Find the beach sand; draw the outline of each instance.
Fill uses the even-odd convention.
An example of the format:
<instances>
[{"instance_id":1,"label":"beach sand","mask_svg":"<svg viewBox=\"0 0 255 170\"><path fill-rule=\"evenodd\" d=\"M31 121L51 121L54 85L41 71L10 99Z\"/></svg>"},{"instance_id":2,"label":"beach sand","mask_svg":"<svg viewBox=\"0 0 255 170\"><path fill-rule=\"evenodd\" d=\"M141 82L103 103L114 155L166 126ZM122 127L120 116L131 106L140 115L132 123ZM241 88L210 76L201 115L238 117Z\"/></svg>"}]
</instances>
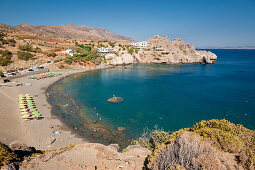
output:
<instances>
[{"instance_id":1,"label":"beach sand","mask_svg":"<svg viewBox=\"0 0 255 170\"><path fill-rule=\"evenodd\" d=\"M101 69L106 67L99 67L95 68L82 69L62 70L58 72L63 74L55 77L38 80L27 79L29 77L24 77L12 80L18 82L23 83L23 86L7 87L0 87L0 141L6 144L9 144L14 141L20 141L25 143L26 145L35 147L35 148L40 150L60 148L66 146L70 144L80 144L89 142L89 141L74 134L61 122L58 118L51 114L51 105L47 101L45 91L50 85L64 77L73 74L88 71L94 69ZM19 109L18 100L19 94L30 94L34 99L39 112L43 115L44 118L40 120L34 120L28 121L22 120ZM60 131L60 134L51 133L54 131ZM56 139L54 143L50 145L52 139ZM26 83L31 83L31 86L26 85Z\"/></svg>"}]
</instances>

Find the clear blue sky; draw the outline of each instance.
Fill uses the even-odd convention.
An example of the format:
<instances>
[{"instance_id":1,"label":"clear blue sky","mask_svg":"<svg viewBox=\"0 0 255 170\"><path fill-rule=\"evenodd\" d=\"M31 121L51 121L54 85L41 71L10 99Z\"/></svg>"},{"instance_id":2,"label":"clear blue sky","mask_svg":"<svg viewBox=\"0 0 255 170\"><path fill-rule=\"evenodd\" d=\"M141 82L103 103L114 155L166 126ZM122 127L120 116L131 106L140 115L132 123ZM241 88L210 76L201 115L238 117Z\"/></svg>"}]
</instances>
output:
<instances>
[{"instance_id":1,"label":"clear blue sky","mask_svg":"<svg viewBox=\"0 0 255 170\"><path fill-rule=\"evenodd\" d=\"M0 0L0 23L11 25L27 24L36 25L58 25L67 24L86 25L101 28L105 28L116 33L133 38L138 41L147 39L155 34L166 35L171 39L175 37L180 37L186 41L194 43L196 47L207 47L212 46L216 47L227 46L255 46L255 0L153 0L129 0L127 1L115 0L24 0Z\"/></svg>"}]
</instances>

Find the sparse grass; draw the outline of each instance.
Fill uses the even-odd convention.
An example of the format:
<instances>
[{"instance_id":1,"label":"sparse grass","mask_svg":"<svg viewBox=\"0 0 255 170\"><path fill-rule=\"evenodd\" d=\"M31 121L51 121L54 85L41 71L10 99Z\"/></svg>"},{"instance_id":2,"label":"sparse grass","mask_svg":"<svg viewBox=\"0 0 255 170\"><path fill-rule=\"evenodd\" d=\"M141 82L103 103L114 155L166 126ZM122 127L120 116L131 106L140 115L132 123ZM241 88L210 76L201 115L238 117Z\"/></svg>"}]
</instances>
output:
<instances>
[{"instance_id":1,"label":"sparse grass","mask_svg":"<svg viewBox=\"0 0 255 170\"><path fill-rule=\"evenodd\" d=\"M18 160L17 156L9 147L4 144L0 142L0 167L6 165L10 163Z\"/></svg>"}]
</instances>

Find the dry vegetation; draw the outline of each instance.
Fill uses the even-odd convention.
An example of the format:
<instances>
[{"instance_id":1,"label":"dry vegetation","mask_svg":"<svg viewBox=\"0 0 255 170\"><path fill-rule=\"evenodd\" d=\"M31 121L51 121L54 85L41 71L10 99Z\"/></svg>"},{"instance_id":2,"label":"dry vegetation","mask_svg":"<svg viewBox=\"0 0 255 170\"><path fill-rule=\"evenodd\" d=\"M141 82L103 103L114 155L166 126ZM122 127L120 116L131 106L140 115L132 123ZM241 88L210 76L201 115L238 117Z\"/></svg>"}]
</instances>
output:
<instances>
[{"instance_id":1,"label":"dry vegetation","mask_svg":"<svg viewBox=\"0 0 255 170\"><path fill-rule=\"evenodd\" d=\"M170 134L161 130L156 130L146 135L143 135L139 140L134 142L150 149L152 152L148 159L150 168L155 169L162 169L183 167L187 169L201 169L207 167L215 168L223 166L230 166L233 164L241 167L245 169L254 169L255 161L255 132L246 128L241 125L236 125L226 120L214 120L202 121L189 128L182 129L174 133ZM231 163L231 159L225 157L234 157ZM231 156L224 156L227 155L228 154Z\"/></svg>"}]
</instances>

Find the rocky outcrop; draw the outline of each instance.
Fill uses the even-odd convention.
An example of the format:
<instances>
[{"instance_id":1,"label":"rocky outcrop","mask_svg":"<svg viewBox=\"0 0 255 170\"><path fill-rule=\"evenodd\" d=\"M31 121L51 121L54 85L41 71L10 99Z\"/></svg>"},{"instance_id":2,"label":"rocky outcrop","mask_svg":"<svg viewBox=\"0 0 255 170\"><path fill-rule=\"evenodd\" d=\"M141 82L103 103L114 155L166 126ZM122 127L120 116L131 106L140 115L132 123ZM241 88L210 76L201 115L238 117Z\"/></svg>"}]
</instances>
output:
<instances>
[{"instance_id":1,"label":"rocky outcrop","mask_svg":"<svg viewBox=\"0 0 255 170\"><path fill-rule=\"evenodd\" d=\"M139 146L129 146L123 153L117 152L116 146L113 147L113 145L109 146L102 145L102 144L89 143L87 144L81 144L71 147L64 148L54 151L48 151L44 154L38 157L39 156L32 157L30 161L24 162L20 165L20 169L77 169L75 170L82 169L116 169L139 170L144 167L144 162L150 151L146 149Z\"/></svg>"},{"instance_id":2,"label":"rocky outcrop","mask_svg":"<svg viewBox=\"0 0 255 170\"><path fill-rule=\"evenodd\" d=\"M192 44L188 43L184 43L184 41L179 38L174 39L174 41L170 41L167 36L161 37L157 35L156 35L152 38L148 39L146 48L138 52L141 59L140 63L156 63L175 64L196 63L200 63L211 64L216 62L217 56L211 52L195 50L194 46Z\"/></svg>"},{"instance_id":3,"label":"rocky outcrop","mask_svg":"<svg viewBox=\"0 0 255 170\"><path fill-rule=\"evenodd\" d=\"M120 56L115 54L108 54L105 56L107 64L112 65L123 65L130 64L134 63L135 59L134 61L134 56L131 55L131 54L125 53L127 54L121 54Z\"/></svg>"},{"instance_id":4,"label":"rocky outcrop","mask_svg":"<svg viewBox=\"0 0 255 170\"><path fill-rule=\"evenodd\" d=\"M123 51L121 51L122 55L110 54L106 54L107 63L111 65L119 65L135 63L139 63L172 64L186 64L190 63L190 64L194 63L201 64L209 64L216 63L217 57L214 53L206 51L202 51L196 50L192 44L188 43L184 43L184 41L179 38L174 39L174 41L170 41L167 36L161 37L156 35L152 38L148 39L146 48L140 50L136 54L135 51L132 55L128 54L123 54Z\"/></svg>"},{"instance_id":5,"label":"rocky outcrop","mask_svg":"<svg viewBox=\"0 0 255 170\"><path fill-rule=\"evenodd\" d=\"M149 167L154 170L160 170L172 168L177 168L179 165L181 169L211 169L220 170L235 169L240 170L244 169L236 160L235 154L232 154L227 152L223 152L217 149L210 144L210 142L204 141L197 135L187 132L185 132L177 138L175 142L167 146L161 153L158 157L153 167Z\"/></svg>"}]
</instances>

